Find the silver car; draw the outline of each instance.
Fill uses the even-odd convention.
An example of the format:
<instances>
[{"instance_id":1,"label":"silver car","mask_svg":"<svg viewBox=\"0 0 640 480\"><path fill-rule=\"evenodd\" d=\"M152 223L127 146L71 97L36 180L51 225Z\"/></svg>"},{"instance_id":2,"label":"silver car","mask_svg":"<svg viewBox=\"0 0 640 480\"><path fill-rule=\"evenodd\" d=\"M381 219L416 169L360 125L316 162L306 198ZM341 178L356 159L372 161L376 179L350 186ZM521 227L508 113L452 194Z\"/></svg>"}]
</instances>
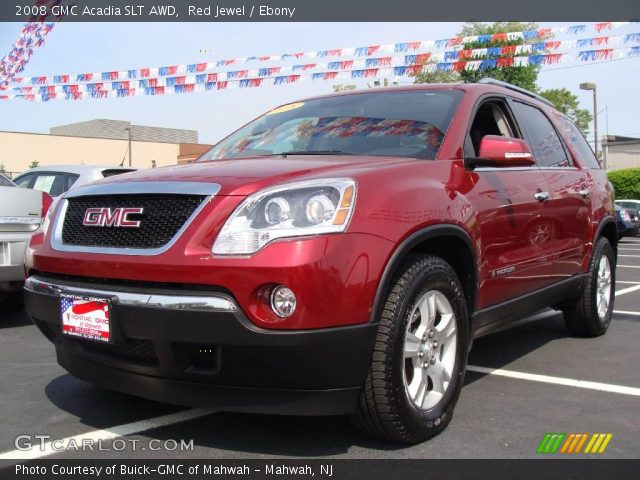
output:
<instances>
[{"instance_id":1,"label":"silver car","mask_svg":"<svg viewBox=\"0 0 640 480\"><path fill-rule=\"evenodd\" d=\"M19 188L4 176L0 174L0 302L3 308L8 307L9 309L20 308L22 303L22 288L25 276L24 265L24 254L33 233L37 231L52 202L52 198L44 192Z\"/></svg>"},{"instance_id":2,"label":"silver car","mask_svg":"<svg viewBox=\"0 0 640 480\"><path fill-rule=\"evenodd\" d=\"M30 188L46 192L53 197L57 197L72 188L76 188L91 182L119 174L135 171L135 168L115 167L111 166L81 165L53 165L36 167L26 171L14 179L14 183L20 187Z\"/></svg>"}]
</instances>

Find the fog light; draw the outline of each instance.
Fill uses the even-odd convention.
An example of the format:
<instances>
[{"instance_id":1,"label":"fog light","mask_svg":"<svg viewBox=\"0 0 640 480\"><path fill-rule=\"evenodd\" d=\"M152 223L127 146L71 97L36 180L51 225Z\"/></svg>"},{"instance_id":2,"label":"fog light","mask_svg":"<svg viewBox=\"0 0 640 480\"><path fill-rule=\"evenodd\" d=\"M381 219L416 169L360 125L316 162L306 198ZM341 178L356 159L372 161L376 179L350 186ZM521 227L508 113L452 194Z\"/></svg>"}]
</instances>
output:
<instances>
[{"instance_id":1,"label":"fog light","mask_svg":"<svg viewBox=\"0 0 640 480\"><path fill-rule=\"evenodd\" d=\"M272 291L270 301L272 310L280 317L285 318L290 316L294 313L296 306L296 298L293 292L285 286L281 285L275 287Z\"/></svg>"}]
</instances>

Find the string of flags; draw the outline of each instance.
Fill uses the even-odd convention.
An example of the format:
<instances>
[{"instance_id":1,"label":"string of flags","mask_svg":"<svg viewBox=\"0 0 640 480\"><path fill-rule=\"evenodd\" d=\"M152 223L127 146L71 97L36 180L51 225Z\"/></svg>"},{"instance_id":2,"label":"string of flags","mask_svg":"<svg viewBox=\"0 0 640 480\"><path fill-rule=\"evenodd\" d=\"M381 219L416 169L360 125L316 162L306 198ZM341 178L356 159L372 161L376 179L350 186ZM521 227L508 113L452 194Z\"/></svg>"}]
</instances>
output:
<instances>
[{"instance_id":1,"label":"string of flags","mask_svg":"<svg viewBox=\"0 0 640 480\"><path fill-rule=\"evenodd\" d=\"M433 53L416 53L397 56L372 57L364 59L353 59L328 62L299 64L290 66L277 66L246 70L238 70L223 72L195 73L199 70L187 69L185 72L175 68L173 76L161 75L159 71L145 70L139 78L136 71L130 71L123 77L117 71L100 74L80 74L73 79L70 75L31 77L29 85L67 85L72 83L111 82L119 87L113 89L127 88L139 80L138 86L172 86L176 84L194 83L251 78L272 77L290 72L295 73L322 70L355 70L382 67L432 63L442 63L502 56L507 57L532 56L531 64L535 64L542 54L556 51L565 46L570 51L580 47L640 44L640 33L566 41L549 41L530 44L444 51ZM19 93L25 92L24 86L13 86L12 91ZM510 60L504 60L500 62L509 64Z\"/></svg>"},{"instance_id":2,"label":"string of flags","mask_svg":"<svg viewBox=\"0 0 640 480\"><path fill-rule=\"evenodd\" d=\"M203 76L157 78L123 82L119 81L69 85L57 85L18 87L23 89L20 94L0 95L0 100L8 100L18 98L30 101L43 102L57 99L70 100L113 98L164 95L223 90L235 88L252 88L273 85L293 84L303 80L330 80L413 76L425 72L479 70L535 65L543 65L556 64L571 58L570 54L562 53L545 54L456 61L422 64L414 63L405 65L358 69L330 70L319 72L303 72L294 74L249 78L237 78L230 80L221 80L216 77ZM611 48L579 51L575 58L584 62L598 61L640 56L640 45L618 49Z\"/></svg>"},{"instance_id":3,"label":"string of flags","mask_svg":"<svg viewBox=\"0 0 640 480\"><path fill-rule=\"evenodd\" d=\"M39 17L36 15L31 15L28 23L24 25L20 32L18 39L13 45L9 52L0 61L0 91L7 89L10 83L14 82L17 75L22 72L36 50L44 45L46 36L53 30L55 23L51 22L47 23L44 18ZM51 7L63 4L64 0L36 0L33 7L46 6L46 11L51 11ZM55 18L59 20L63 17L60 15ZM39 11L37 8L33 11Z\"/></svg>"},{"instance_id":4,"label":"string of flags","mask_svg":"<svg viewBox=\"0 0 640 480\"><path fill-rule=\"evenodd\" d=\"M77 82L126 80L170 76L181 74L211 73L222 68L253 62L270 62L293 61L304 58L317 59L339 58L343 59L353 57L360 59L386 54L435 53L447 48L449 58L442 58L442 62L455 59L453 55L463 55L458 59L463 59L469 52L463 48L465 44L472 43L489 44L493 42L522 40L537 50L550 49L563 47L574 48L608 45L614 41L637 42L639 34L631 34L624 36L600 36L579 40L550 41L554 36L561 33L565 34L578 35L591 29L599 34L608 31L629 25L631 22L601 22L558 28L541 28L536 30L457 37L445 39L408 42L350 48L345 48L261 56L253 56L190 64L181 64L158 67L146 67L116 71L94 72L18 78L13 79L12 84L30 84L34 85L53 84L65 84L72 81ZM473 49L471 56L483 55L480 51L486 50L495 54L497 48L509 49L512 47L488 47ZM307 63L288 67L293 71L307 71L313 63ZM514 46L514 53L509 52L503 54L516 55L526 53Z\"/></svg>"}]
</instances>

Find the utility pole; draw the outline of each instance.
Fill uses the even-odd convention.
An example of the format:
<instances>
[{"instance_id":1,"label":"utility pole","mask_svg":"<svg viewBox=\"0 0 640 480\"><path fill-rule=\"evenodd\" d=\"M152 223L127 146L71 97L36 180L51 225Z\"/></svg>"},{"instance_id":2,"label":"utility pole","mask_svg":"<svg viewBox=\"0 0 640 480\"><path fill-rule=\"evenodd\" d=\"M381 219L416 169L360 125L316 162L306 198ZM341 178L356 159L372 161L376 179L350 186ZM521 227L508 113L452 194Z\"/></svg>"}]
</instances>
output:
<instances>
[{"instance_id":1,"label":"utility pole","mask_svg":"<svg viewBox=\"0 0 640 480\"><path fill-rule=\"evenodd\" d=\"M129 166L130 168L132 165L132 126L131 123L129 127L127 127L128 133L128 150L129 156L128 160Z\"/></svg>"},{"instance_id":2,"label":"utility pole","mask_svg":"<svg viewBox=\"0 0 640 480\"><path fill-rule=\"evenodd\" d=\"M596 85L595 83L586 82L579 85L580 89L585 90L589 90L593 91L593 106L594 128L594 137L595 135L594 144L594 152L597 159L598 155L598 118Z\"/></svg>"}]
</instances>

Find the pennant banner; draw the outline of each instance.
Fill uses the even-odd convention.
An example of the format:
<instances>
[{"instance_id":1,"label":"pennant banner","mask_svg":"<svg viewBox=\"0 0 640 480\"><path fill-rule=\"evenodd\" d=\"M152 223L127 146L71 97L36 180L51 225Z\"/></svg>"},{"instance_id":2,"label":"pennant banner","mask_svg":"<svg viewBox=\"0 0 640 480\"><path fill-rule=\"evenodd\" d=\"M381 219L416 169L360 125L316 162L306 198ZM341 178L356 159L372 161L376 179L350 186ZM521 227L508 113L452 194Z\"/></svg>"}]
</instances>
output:
<instances>
[{"instance_id":1,"label":"pennant banner","mask_svg":"<svg viewBox=\"0 0 640 480\"><path fill-rule=\"evenodd\" d=\"M450 38L446 39L408 42L352 48L345 48L274 55L244 57L210 62L130 69L119 71L93 72L19 78L14 78L13 83L37 85L50 84L65 84L71 81L79 82L124 80L204 73L211 73L222 68L253 62L272 62L293 61L297 59L308 58L325 60L332 57L361 59L388 54L419 53L417 52L432 53L448 49L451 55L456 51L467 52L462 45L474 42L484 44L499 41L510 41L522 40L538 50L576 47L581 48L606 45L614 41L630 42L639 41L633 36L638 34L611 36L600 36L583 40L592 43L578 44L576 40L566 40L558 42L549 41L558 33L577 35L590 29L600 33L629 25L631 22L602 22L553 29L543 28L536 30ZM314 63L295 65L296 71L305 71L305 68ZM501 47L488 47L487 49L479 48L473 51L493 50ZM515 50L511 55L524 53L514 46ZM261 70L270 71L269 67ZM471 52L472 57L477 55Z\"/></svg>"},{"instance_id":2,"label":"pennant banner","mask_svg":"<svg viewBox=\"0 0 640 480\"><path fill-rule=\"evenodd\" d=\"M414 64L441 63L496 57L499 62L506 65L510 62L509 58L527 56L539 58L544 54L555 52L564 44L574 48L578 45L573 40L570 44L558 41L548 41L531 44L462 50L453 50L444 52L411 54L396 56L375 57L363 59L293 65L212 73L199 73L194 75L152 76L153 71L145 72L146 77L138 79L134 75L122 81L116 76L105 75L92 82L93 76L85 75L73 82L70 75L65 75L50 77L33 77L31 85L47 87L53 85L74 88L85 85L111 85L110 90L119 90L133 87L166 86L172 87L189 83L202 84L214 81L234 80L248 78L266 78L290 73L311 72L319 70L355 70L384 67L396 67ZM582 45L613 45L622 43L640 43L640 32L624 36L610 37L598 37L591 39L577 40ZM10 89L15 93L32 93L30 86L15 86ZM568 50L558 54L569 54ZM181 73L177 69L173 73ZM582 51L577 54L586 54Z\"/></svg>"},{"instance_id":3,"label":"pennant banner","mask_svg":"<svg viewBox=\"0 0 640 480\"><path fill-rule=\"evenodd\" d=\"M57 85L34 87L24 87L21 94L0 95L0 100L20 99L40 102L58 99L67 100L77 100L91 98L118 98L144 95L149 96L224 90L234 88L249 88L276 85L292 84L302 80L343 80L388 77L411 77L421 73L429 73L443 71L483 70L495 68L521 67L531 65L552 65L571 59L586 62L610 60L619 58L640 57L640 46L620 49L604 49L581 51L575 56L564 53L559 53L460 61L383 67L293 74L254 78L239 78L232 80L221 80L206 78L201 83L193 82L192 78L181 80L176 77L147 79L134 82L104 82L81 85Z\"/></svg>"},{"instance_id":4,"label":"pennant banner","mask_svg":"<svg viewBox=\"0 0 640 480\"><path fill-rule=\"evenodd\" d=\"M29 23L24 25L20 32L20 36L9 52L0 61L0 90L6 90L9 84L15 81L16 75L22 72L36 50L44 45L45 38L51 31L54 27L56 23L44 23L47 18L32 15L29 19ZM36 0L33 7L46 7L45 10L50 11L53 6L57 6L65 3L65 0ZM63 15L54 17L60 21Z\"/></svg>"}]
</instances>

